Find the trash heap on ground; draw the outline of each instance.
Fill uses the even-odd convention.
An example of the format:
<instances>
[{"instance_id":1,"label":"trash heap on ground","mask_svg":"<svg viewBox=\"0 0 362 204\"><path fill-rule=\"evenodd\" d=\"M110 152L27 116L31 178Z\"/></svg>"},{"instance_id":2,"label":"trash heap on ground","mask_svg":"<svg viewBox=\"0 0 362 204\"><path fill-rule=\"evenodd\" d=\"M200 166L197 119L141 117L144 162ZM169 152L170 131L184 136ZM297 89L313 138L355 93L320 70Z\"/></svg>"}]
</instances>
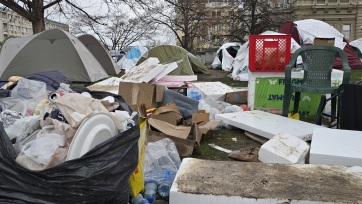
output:
<instances>
[{"instance_id":1,"label":"trash heap on ground","mask_svg":"<svg viewBox=\"0 0 362 204\"><path fill-rule=\"evenodd\" d=\"M6 89L0 89L1 123L0 149L1 165L1 172L8 172L1 175L2 183L0 197L4 198L4 202L12 202L19 201L39 203L54 202L70 203L89 202L128 202L129 196L129 188L128 181L137 165L139 129L137 113L132 111L120 96L105 92L94 92L82 87L71 87L71 80L60 72L52 71L39 73L23 78L19 77L18 81L14 82ZM120 175L112 178L108 175Z\"/></svg>"}]
</instances>

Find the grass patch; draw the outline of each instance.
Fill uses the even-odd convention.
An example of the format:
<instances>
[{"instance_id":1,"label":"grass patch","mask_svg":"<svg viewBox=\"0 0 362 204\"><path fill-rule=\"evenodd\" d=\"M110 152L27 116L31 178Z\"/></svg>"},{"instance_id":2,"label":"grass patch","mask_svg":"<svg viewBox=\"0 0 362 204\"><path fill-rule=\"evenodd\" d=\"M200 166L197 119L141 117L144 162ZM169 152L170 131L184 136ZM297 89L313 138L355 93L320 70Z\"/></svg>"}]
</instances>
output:
<instances>
[{"instance_id":1,"label":"grass patch","mask_svg":"<svg viewBox=\"0 0 362 204\"><path fill-rule=\"evenodd\" d=\"M227 149L232 150L240 150L246 148L254 147L256 146L261 146L249 138L245 135L243 130L236 128L229 129L223 128L219 130L215 130L213 134L209 138L202 140L201 144L195 148L192 157L195 158L211 160L217 160L221 161L234 160L229 158L228 157L228 153L218 150L209 146L209 144L214 144Z\"/></svg>"}]
</instances>

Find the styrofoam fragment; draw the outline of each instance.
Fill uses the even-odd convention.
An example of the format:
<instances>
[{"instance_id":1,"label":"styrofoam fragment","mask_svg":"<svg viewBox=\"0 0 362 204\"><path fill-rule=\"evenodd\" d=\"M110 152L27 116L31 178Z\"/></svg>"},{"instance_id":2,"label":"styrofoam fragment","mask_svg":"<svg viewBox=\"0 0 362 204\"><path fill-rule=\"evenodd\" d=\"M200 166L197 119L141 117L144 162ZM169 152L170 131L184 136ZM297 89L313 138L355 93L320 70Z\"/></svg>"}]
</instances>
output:
<instances>
[{"instance_id":1,"label":"styrofoam fragment","mask_svg":"<svg viewBox=\"0 0 362 204\"><path fill-rule=\"evenodd\" d=\"M310 157L310 164L340 165L347 166L362 166L362 131L347 130L326 128L315 128L313 132L313 139L311 144Z\"/></svg>"},{"instance_id":2,"label":"styrofoam fragment","mask_svg":"<svg viewBox=\"0 0 362 204\"><path fill-rule=\"evenodd\" d=\"M275 136L267 142L262 145L259 151L259 155L258 156L260 161L264 163L276 163L297 164L305 164L305 159L309 149L309 145L301 139L297 137L287 133L282 133Z\"/></svg>"}]
</instances>

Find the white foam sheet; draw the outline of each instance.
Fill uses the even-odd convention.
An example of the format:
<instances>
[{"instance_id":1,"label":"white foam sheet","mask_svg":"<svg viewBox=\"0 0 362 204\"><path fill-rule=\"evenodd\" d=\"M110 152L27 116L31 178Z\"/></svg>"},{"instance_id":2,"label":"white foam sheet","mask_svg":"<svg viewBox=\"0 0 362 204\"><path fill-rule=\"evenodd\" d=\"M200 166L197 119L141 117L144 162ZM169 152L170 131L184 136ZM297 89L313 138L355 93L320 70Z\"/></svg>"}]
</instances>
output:
<instances>
[{"instance_id":1,"label":"white foam sheet","mask_svg":"<svg viewBox=\"0 0 362 204\"><path fill-rule=\"evenodd\" d=\"M305 141L310 141L312 137L313 130L317 127L322 127L317 125L298 120L293 119L270 113L257 110L247 111L231 113L220 114L216 114L215 119L223 120L225 122L230 125L261 136L270 139L276 135L283 133L291 134Z\"/></svg>"},{"instance_id":2,"label":"white foam sheet","mask_svg":"<svg viewBox=\"0 0 362 204\"><path fill-rule=\"evenodd\" d=\"M348 166L362 166L362 131L356 131L335 129L323 128L316 128L313 132L313 139L311 144L310 157L310 163L313 164L339 165Z\"/></svg>"}]
</instances>

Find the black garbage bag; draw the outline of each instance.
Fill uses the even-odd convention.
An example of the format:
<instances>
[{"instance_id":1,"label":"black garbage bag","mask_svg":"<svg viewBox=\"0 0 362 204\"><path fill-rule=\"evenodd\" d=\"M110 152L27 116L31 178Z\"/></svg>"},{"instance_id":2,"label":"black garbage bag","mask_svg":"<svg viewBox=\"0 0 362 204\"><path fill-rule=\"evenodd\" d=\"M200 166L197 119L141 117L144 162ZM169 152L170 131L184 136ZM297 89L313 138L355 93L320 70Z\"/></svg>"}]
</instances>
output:
<instances>
[{"instance_id":1,"label":"black garbage bag","mask_svg":"<svg viewBox=\"0 0 362 204\"><path fill-rule=\"evenodd\" d=\"M114 203L127 204L129 199L129 178L138 164L138 152L139 126L137 125L127 130L98 145L81 157L73 160L67 161L54 167L38 172L31 171L18 165L15 160L16 154L12 144L5 131L2 123L0 123L0 203L95 203ZM121 96L114 95L116 101L130 109ZM97 92L95 95L113 95L113 94Z\"/></svg>"}]
</instances>

